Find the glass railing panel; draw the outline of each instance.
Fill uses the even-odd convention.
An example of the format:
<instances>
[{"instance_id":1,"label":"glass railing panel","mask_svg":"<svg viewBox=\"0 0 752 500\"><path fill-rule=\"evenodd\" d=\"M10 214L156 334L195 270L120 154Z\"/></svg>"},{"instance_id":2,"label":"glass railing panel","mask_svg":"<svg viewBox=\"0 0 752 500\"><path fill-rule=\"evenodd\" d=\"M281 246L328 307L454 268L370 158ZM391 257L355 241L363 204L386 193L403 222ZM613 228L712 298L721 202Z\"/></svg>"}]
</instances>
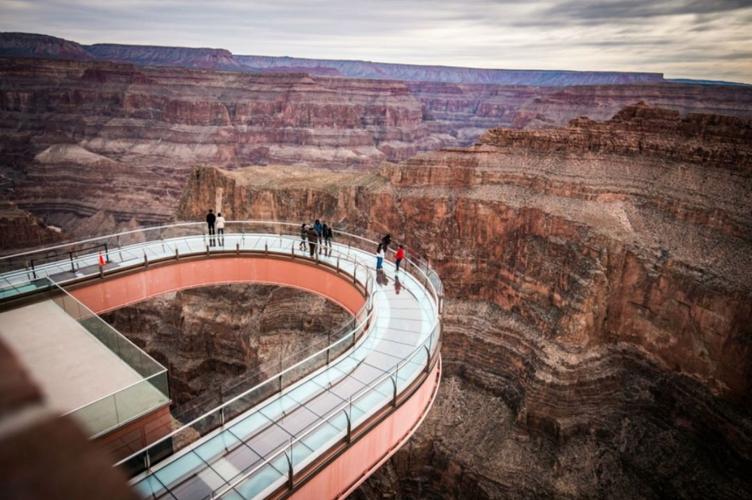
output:
<instances>
[{"instance_id":1,"label":"glass railing panel","mask_svg":"<svg viewBox=\"0 0 752 500\"><path fill-rule=\"evenodd\" d=\"M160 385L166 385L167 373L165 372L155 375L132 386L114 393L113 396L118 413L119 424L144 414L154 409L168 404L170 400L166 394L159 390L151 383L151 379L158 378L165 379L165 383Z\"/></svg>"},{"instance_id":2,"label":"glass railing panel","mask_svg":"<svg viewBox=\"0 0 752 500\"><path fill-rule=\"evenodd\" d=\"M258 412L254 412L228 428L232 433L244 440L248 439L262 429L272 424L272 421L262 414Z\"/></svg>"},{"instance_id":3,"label":"glass railing panel","mask_svg":"<svg viewBox=\"0 0 752 500\"><path fill-rule=\"evenodd\" d=\"M268 464L252 474L244 481L233 489L244 499L250 500L270 491L282 484L287 480L287 459L283 453L282 455L278 457L272 463Z\"/></svg>"},{"instance_id":4,"label":"glass railing panel","mask_svg":"<svg viewBox=\"0 0 752 500\"><path fill-rule=\"evenodd\" d=\"M282 387L288 387L308 374L325 365L327 361L326 352L318 352L302 360L299 363L295 368L287 370L281 375L282 383Z\"/></svg>"},{"instance_id":5,"label":"glass railing panel","mask_svg":"<svg viewBox=\"0 0 752 500\"><path fill-rule=\"evenodd\" d=\"M379 409L393 400L393 384L391 379L387 378L374 386L358 398L353 400L353 405L354 413L352 417L352 424L354 427L360 424ZM356 408L363 411L359 416L357 414Z\"/></svg>"},{"instance_id":6,"label":"glass railing panel","mask_svg":"<svg viewBox=\"0 0 752 500\"><path fill-rule=\"evenodd\" d=\"M115 428L121 420L114 395L111 395L76 410L70 415L84 427L89 435L96 435L107 429Z\"/></svg>"},{"instance_id":7,"label":"glass railing panel","mask_svg":"<svg viewBox=\"0 0 752 500\"><path fill-rule=\"evenodd\" d=\"M418 376L425 367L428 361L428 355L426 349L420 349L403 364L399 368L396 373L397 377L397 388L398 392L404 391Z\"/></svg>"},{"instance_id":8,"label":"glass railing panel","mask_svg":"<svg viewBox=\"0 0 752 500\"><path fill-rule=\"evenodd\" d=\"M338 441L347 437L347 417L345 414L347 407L343 405L344 410L336 412L337 414L327 419L326 424L322 425L313 432L306 435L300 440L309 448L315 450L325 450L329 448ZM294 470L297 472L307 465L307 462L304 463L301 456L294 464Z\"/></svg>"}]
</instances>

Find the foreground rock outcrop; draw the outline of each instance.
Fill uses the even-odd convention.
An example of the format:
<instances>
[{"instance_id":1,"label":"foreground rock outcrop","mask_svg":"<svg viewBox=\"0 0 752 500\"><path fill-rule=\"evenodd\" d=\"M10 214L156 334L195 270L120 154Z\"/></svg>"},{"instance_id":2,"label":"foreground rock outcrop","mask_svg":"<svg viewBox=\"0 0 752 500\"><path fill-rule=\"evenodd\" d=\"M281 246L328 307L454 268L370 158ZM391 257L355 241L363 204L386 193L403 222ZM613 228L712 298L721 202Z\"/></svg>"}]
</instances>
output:
<instances>
[{"instance_id":1,"label":"foreground rock outcrop","mask_svg":"<svg viewBox=\"0 0 752 500\"><path fill-rule=\"evenodd\" d=\"M195 170L177 213L182 218L200 218L205 207L217 203L233 218L307 220L315 216L334 222L335 227L388 232L431 259L443 278L448 296L443 353L446 378L434 410L413 440L359 490L357 497L459 496L468 498L609 496L620 498L676 496L748 497L752 487L747 471L752 464L752 415L749 410L752 363L752 214L752 124L749 120L709 115L688 115L641 105L627 108L605 123L576 119L567 128L537 131L489 130L474 147L426 153L400 165L385 165L379 173L336 174L312 169L289 169L284 174L260 167L225 173L214 169Z\"/></svg>"},{"instance_id":2,"label":"foreground rock outcrop","mask_svg":"<svg viewBox=\"0 0 752 500\"><path fill-rule=\"evenodd\" d=\"M0 484L3 498L33 499L40 498L108 498L112 500L137 500L138 496L127 486L125 474L111 466L112 458L103 444L91 441L71 416L59 417L53 409L47 405L40 390L9 347L0 341Z\"/></svg>"}]
</instances>

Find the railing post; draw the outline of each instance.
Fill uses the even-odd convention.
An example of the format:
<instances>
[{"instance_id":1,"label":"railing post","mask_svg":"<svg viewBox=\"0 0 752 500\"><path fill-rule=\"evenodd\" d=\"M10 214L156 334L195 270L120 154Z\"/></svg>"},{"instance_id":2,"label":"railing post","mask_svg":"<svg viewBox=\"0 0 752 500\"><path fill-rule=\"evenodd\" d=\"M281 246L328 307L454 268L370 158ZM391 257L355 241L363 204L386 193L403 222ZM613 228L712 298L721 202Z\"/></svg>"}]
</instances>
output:
<instances>
[{"instance_id":1,"label":"railing post","mask_svg":"<svg viewBox=\"0 0 752 500\"><path fill-rule=\"evenodd\" d=\"M351 423L351 419L349 414L348 416L348 412L345 408L343 411L345 415L347 422L347 433L346 435L347 443L351 443L351 428L352 430ZM351 399L350 401L350 412L351 410Z\"/></svg>"},{"instance_id":2,"label":"railing post","mask_svg":"<svg viewBox=\"0 0 752 500\"><path fill-rule=\"evenodd\" d=\"M266 241L264 246L265 248L264 250L266 255L267 253L268 255L268 244Z\"/></svg>"},{"instance_id":3,"label":"railing post","mask_svg":"<svg viewBox=\"0 0 752 500\"><path fill-rule=\"evenodd\" d=\"M178 260L179 260L179 250L176 246L175 251L175 259Z\"/></svg>"},{"instance_id":4,"label":"railing post","mask_svg":"<svg viewBox=\"0 0 752 500\"><path fill-rule=\"evenodd\" d=\"M151 466L151 462L149 449L147 449L145 454L144 457L144 465L146 470L150 472Z\"/></svg>"},{"instance_id":5,"label":"railing post","mask_svg":"<svg viewBox=\"0 0 752 500\"><path fill-rule=\"evenodd\" d=\"M71 265L71 272L74 273L75 273L75 268L73 256L73 252L69 252L69 256Z\"/></svg>"},{"instance_id":6,"label":"railing post","mask_svg":"<svg viewBox=\"0 0 752 500\"><path fill-rule=\"evenodd\" d=\"M426 357L427 355L426 365L424 369L425 373L429 373L430 369L430 360L431 358L430 353L430 349L429 347L424 345L424 347L426 350Z\"/></svg>"},{"instance_id":7,"label":"railing post","mask_svg":"<svg viewBox=\"0 0 752 500\"><path fill-rule=\"evenodd\" d=\"M328 347L326 353L326 364L329 365L330 361L330 347Z\"/></svg>"},{"instance_id":8,"label":"railing post","mask_svg":"<svg viewBox=\"0 0 752 500\"><path fill-rule=\"evenodd\" d=\"M224 427L225 423L225 409L226 408L222 407L220 409L220 422L222 427Z\"/></svg>"},{"instance_id":9,"label":"railing post","mask_svg":"<svg viewBox=\"0 0 752 500\"><path fill-rule=\"evenodd\" d=\"M239 255L240 251L240 243L238 242L236 242L236 254Z\"/></svg>"},{"instance_id":10,"label":"railing post","mask_svg":"<svg viewBox=\"0 0 752 500\"><path fill-rule=\"evenodd\" d=\"M148 257L145 251L144 252L144 267L148 268L149 264Z\"/></svg>"},{"instance_id":11,"label":"railing post","mask_svg":"<svg viewBox=\"0 0 752 500\"><path fill-rule=\"evenodd\" d=\"M118 424L120 423L118 406L117 403L117 393L116 393L112 395L113 399L113 403L115 412L116 422Z\"/></svg>"},{"instance_id":12,"label":"railing post","mask_svg":"<svg viewBox=\"0 0 752 500\"><path fill-rule=\"evenodd\" d=\"M109 252L109 245L106 243L104 243L105 251L105 261L106 263L110 263Z\"/></svg>"},{"instance_id":13,"label":"railing post","mask_svg":"<svg viewBox=\"0 0 752 500\"><path fill-rule=\"evenodd\" d=\"M336 270L338 274L340 271L340 257L338 254L336 262Z\"/></svg>"},{"instance_id":14,"label":"railing post","mask_svg":"<svg viewBox=\"0 0 752 500\"><path fill-rule=\"evenodd\" d=\"M208 256L210 253L210 249L209 245L206 245L206 255Z\"/></svg>"},{"instance_id":15,"label":"railing post","mask_svg":"<svg viewBox=\"0 0 752 500\"><path fill-rule=\"evenodd\" d=\"M290 438L290 455L289 457L286 451L284 452L288 463L288 486L291 491L294 485L293 482L293 469L292 456L291 458L292 452L292 438Z\"/></svg>"},{"instance_id":16,"label":"railing post","mask_svg":"<svg viewBox=\"0 0 752 500\"><path fill-rule=\"evenodd\" d=\"M32 258L30 261L31 271L32 269L32 275L34 279L37 279L37 277L34 264L34 260Z\"/></svg>"},{"instance_id":17,"label":"railing post","mask_svg":"<svg viewBox=\"0 0 752 500\"><path fill-rule=\"evenodd\" d=\"M396 372L395 370L395 375L394 377L390 377L391 382L392 380L393 387L393 391L392 406L395 407L397 406L397 387L396 376Z\"/></svg>"}]
</instances>

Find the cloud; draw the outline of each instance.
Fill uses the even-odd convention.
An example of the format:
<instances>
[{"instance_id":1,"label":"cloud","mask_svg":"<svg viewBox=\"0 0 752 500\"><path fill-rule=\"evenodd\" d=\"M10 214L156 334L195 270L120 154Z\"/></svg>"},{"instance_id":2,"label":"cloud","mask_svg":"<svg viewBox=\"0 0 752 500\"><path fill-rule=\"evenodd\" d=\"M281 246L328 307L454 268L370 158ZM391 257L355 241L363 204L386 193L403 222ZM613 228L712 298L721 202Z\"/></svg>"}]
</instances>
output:
<instances>
[{"instance_id":1,"label":"cloud","mask_svg":"<svg viewBox=\"0 0 752 500\"><path fill-rule=\"evenodd\" d=\"M752 0L570 0L556 4L548 9L547 14L561 16L569 20L588 22L597 21L617 21L641 19L656 17L692 14L703 14L722 13L752 7Z\"/></svg>"},{"instance_id":2,"label":"cloud","mask_svg":"<svg viewBox=\"0 0 752 500\"><path fill-rule=\"evenodd\" d=\"M314 58L357 59L402 63L531 69L658 71L673 77L724 78L752 82L752 58L746 48L752 46L752 0L533 0L522 2L515 0L288 0L267 1L223 0L212 1L80 0L0 0L0 30L44 33L86 43L121 43L226 48L237 54L287 55Z\"/></svg>"}]
</instances>

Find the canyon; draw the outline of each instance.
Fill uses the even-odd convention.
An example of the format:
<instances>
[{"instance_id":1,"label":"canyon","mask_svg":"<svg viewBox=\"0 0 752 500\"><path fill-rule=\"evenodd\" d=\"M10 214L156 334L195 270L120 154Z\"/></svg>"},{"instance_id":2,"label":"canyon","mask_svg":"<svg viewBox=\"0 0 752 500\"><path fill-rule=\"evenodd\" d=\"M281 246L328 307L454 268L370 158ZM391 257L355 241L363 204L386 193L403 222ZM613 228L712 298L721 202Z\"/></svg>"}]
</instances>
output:
<instances>
[{"instance_id":1,"label":"canyon","mask_svg":"<svg viewBox=\"0 0 752 500\"><path fill-rule=\"evenodd\" d=\"M236 56L224 50L77 44L33 35L3 34L0 38L0 191L5 201L0 210L2 251L175 220L202 220L208 207L223 211L227 219L328 220L338 229L374 236L389 232L411 252L426 256L442 277L448 297L443 323L443 379L435 405L413 438L355 492L352 498L664 498L749 498L752 494L752 395L752 90L747 86L674 83L652 74L507 74L327 61ZM171 368L180 405L186 405L220 382L242 384L248 368L292 350L292 338L323 339L324 321L338 313L319 299L276 288L224 288L220 290L188 290L110 313L108 319ZM296 314L301 303L314 317ZM258 341L246 334L258 327Z\"/></svg>"}]
</instances>

